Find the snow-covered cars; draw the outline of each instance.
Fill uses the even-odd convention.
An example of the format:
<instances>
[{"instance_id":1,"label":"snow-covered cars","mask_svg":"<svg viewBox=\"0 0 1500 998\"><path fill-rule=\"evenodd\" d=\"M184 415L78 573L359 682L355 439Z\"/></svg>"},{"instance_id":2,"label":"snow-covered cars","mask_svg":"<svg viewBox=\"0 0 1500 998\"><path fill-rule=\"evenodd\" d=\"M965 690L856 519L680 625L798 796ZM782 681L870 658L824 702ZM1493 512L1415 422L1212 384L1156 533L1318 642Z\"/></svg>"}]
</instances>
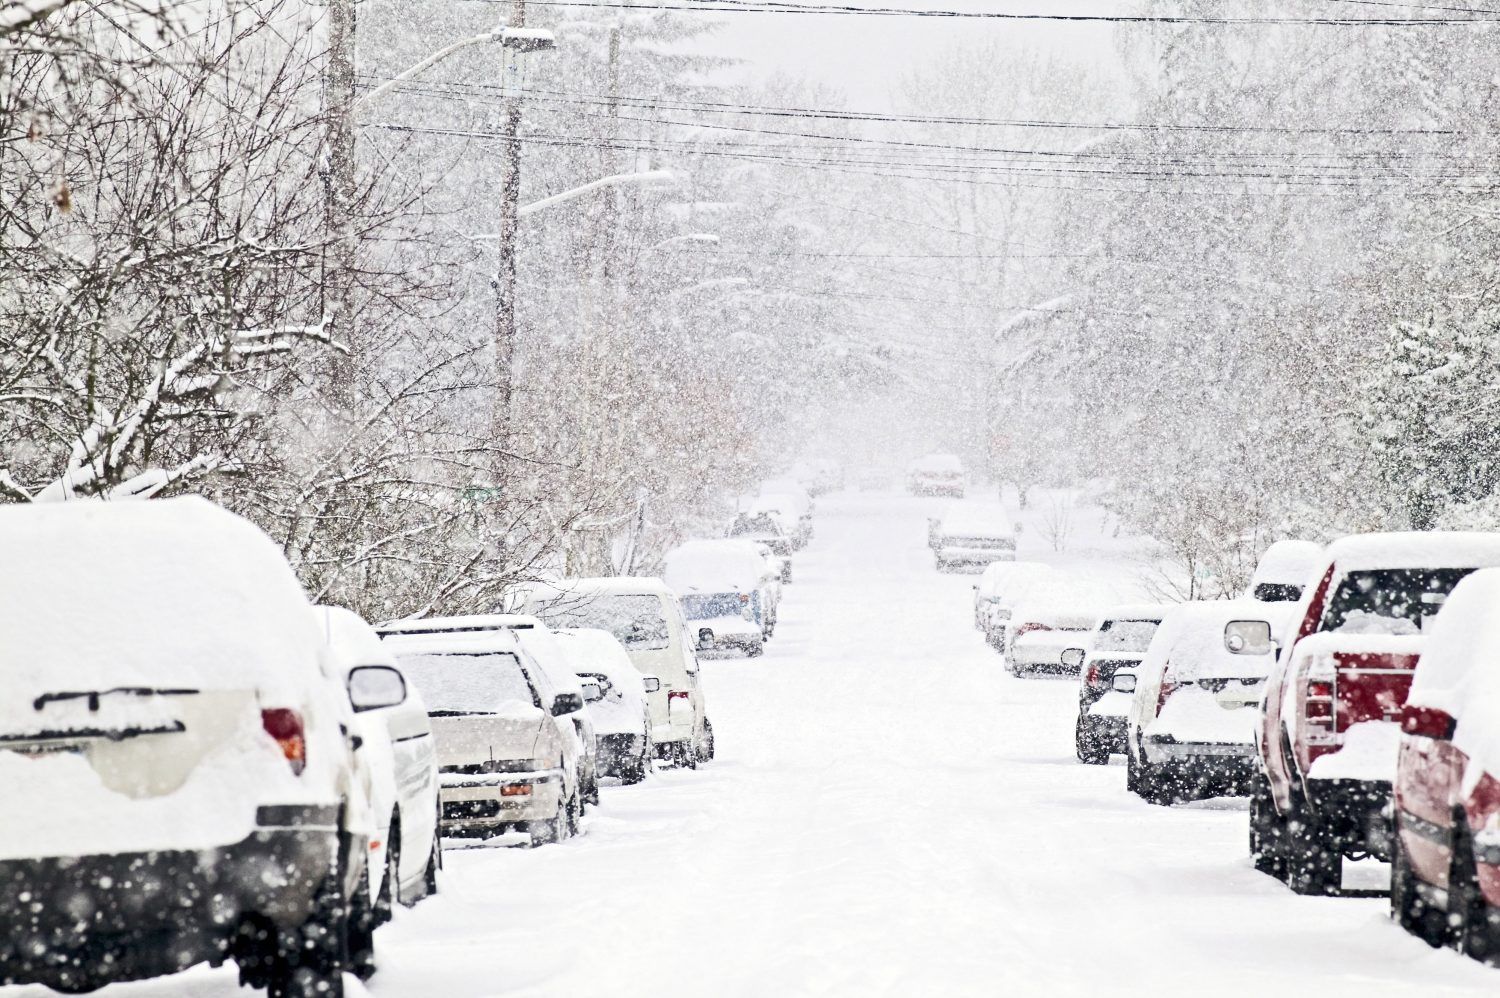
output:
<instances>
[{"instance_id":1,"label":"snow-covered cars","mask_svg":"<svg viewBox=\"0 0 1500 998\"><path fill-rule=\"evenodd\" d=\"M1261 772L1251 803L1250 844L1258 868L1283 878L1298 893L1327 894L1339 891L1343 857L1391 858L1389 809L1400 731L1398 722L1424 641L1424 628L1460 580L1478 568L1500 566L1500 533L1411 532L1352 536L1335 541L1326 550L1321 580L1295 606L1299 626L1269 679L1257 740Z\"/></svg>"},{"instance_id":2,"label":"snow-covered cars","mask_svg":"<svg viewBox=\"0 0 1500 998\"><path fill-rule=\"evenodd\" d=\"M992 592L987 605L983 609L983 626L987 642L998 652L1004 653L1012 617L1018 604L1031 599L1038 599L1058 590L1065 584L1065 578L1059 571L1044 563L1026 561L1022 562L1003 563L1006 567L1002 576L991 583Z\"/></svg>"},{"instance_id":3,"label":"snow-covered cars","mask_svg":"<svg viewBox=\"0 0 1500 998\"><path fill-rule=\"evenodd\" d=\"M779 495L790 497L795 507L795 512L798 517L811 517L815 510L815 502L805 486L794 477L785 476L778 478L765 480L760 485L758 492L761 497Z\"/></svg>"},{"instance_id":4,"label":"snow-covered cars","mask_svg":"<svg viewBox=\"0 0 1500 998\"><path fill-rule=\"evenodd\" d=\"M1010 621L1011 628L1005 655L1005 670L1013 676L1076 673L1079 663L1064 663L1063 652L1087 642L1100 617L1100 610L1096 607L1075 602L1055 603L1044 597L1043 601L1022 603L1017 606Z\"/></svg>"},{"instance_id":5,"label":"snow-covered cars","mask_svg":"<svg viewBox=\"0 0 1500 998\"><path fill-rule=\"evenodd\" d=\"M798 546L789 526L780 514L769 510L756 513L740 512L725 530L725 538L764 544L775 554L784 559L789 567L794 549Z\"/></svg>"},{"instance_id":6,"label":"snow-covered cars","mask_svg":"<svg viewBox=\"0 0 1500 998\"><path fill-rule=\"evenodd\" d=\"M647 694L660 688L659 678L642 676L619 641L609 632L597 629L579 628L558 630L554 632L570 664L579 678L595 683L603 694L586 708L593 717L597 734L600 771L605 775L616 777L626 784L640 783L650 771L654 753L651 737L651 721Z\"/></svg>"},{"instance_id":7,"label":"snow-covered cars","mask_svg":"<svg viewBox=\"0 0 1500 998\"><path fill-rule=\"evenodd\" d=\"M0 646L0 921L0 984L35 982L72 993L233 959L246 983L280 995L341 995L345 970L373 973L373 914L365 881L371 817L353 766L354 743L345 733L354 716L303 591L279 547L254 525L200 498L0 506L0 557L17 571L0 572L4 636Z\"/></svg>"},{"instance_id":8,"label":"snow-covered cars","mask_svg":"<svg viewBox=\"0 0 1500 998\"><path fill-rule=\"evenodd\" d=\"M1063 654L1064 665L1072 665L1071 659L1078 660L1080 680L1077 718L1075 722L1075 749L1077 757L1083 763L1101 765L1107 763L1111 754L1123 754L1127 751L1125 736L1131 696L1112 689L1113 677L1119 669L1137 666L1148 648L1167 608L1157 605L1118 606L1106 611L1086 645L1073 646Z\"/></svg>"},{"instance_id":9,"label":"snow-covered cars","mask_svg":"<svg viewBox=\"0 0 1500 998\"><path fill-rule=\"evenodd\" d=\"M961 458L951 454L931 454L913 461L907 468L907 488L911 495L918 496L928 496L937 495L963 498L966 490L966 477Z\"/></svg>"},{"instance_id":10,"label":"snow-covered cars","mask_svg":"<svg viewBox=\"0 0 1500 998\"><path fill-rule=\"evenodd\" d=\"M795 506L788 496L755 497L743 502L732 523L744 521L758 521L766 516L774 520L780 534L786 538L788 554L804 547L810 532L810 526L799 519L795 512ZM763 532L766 528L764 524L757 522L755 527ZM765 543L771 543L769 533Z\"/></svg>"},{"instance_id":11,"label":"snow-covered cars","mask_svg":"<svg viewBox=\"0 0 1500 998\"><path fill-rule=\"evenodd\" d=\"M983 510L956 504L942 519L936 531L935 561L939 571L982 568L997 562L1015 561L1017 540L1013 527L1005 521L1003 513L997 510Z\"/></svg>"},{"instance_id":12,"label":"snow-covered cars","mask_svg":"<svg viewBox=\"0 0 1500 998\"><path fill-rule=\"evenodd\" d=\"M979 580L973 586L973 601L974 621L976 629L984 630L985 622L985 611L991 604L999 602L1001 586L1017 564L1027 564L1013 561L996 561L988 565L984 570Z\"/></svg>"},{"instance_id":13,"label":"snow-covered cars","mask_svg":"<svg viewBox=\"0 0 1500 998\"><path fill-rule=\"evenodd\" d=\"M515 632L557 692L585 696L581 682L571 668L549 625L534 615L520 614L492 614L487 617L488 625L502 627ZM597 775L597 741L592 716L587 710L570 712L568 718L573 727L580 751L579 766L583 805L600 803Z\"/></svg>"},{"instance_id":14,"label":"snow-covered cars","mask_svg":"<svg viewBox=\"0 0 1500 998\"><path fill-rule=\"evenodd\" d=\"M360 616L342 607L314 607L315 619L325 637L333 669L344 679L355 715L353 731L363 741L354 759L368 773L375 834L370 843L370 889L376 896L376 920L385 921L394 903L410 904L437 891L437 872L441 865L437 761L430 720L419 690L407 681L390 650Z\"/></svg>"},{"instance_id":15,"label":"snow-covered cars","mask_svg":"<svg viewBox=\"0 0 1500 998\"><path fill-rule=\"evenodd\" d=\"M773 627L769 617L771 595L765 579L767 564L754 545L742 540L691 540L668 552L664 561L663 581L678 595L680 606L700 651L732 649L753 657L761 654Z\"/></svg>"},{"instance_id":16,"label":"snow-covered cars","mask_svg":"<svg viewBox=\"0 0 1500 998\"><path fill-rule=\"evenodd\" d=\"M534 615L493 613L479 616L401 620L380 625L377 629L380 634L448 631L460 626L489 629L504 629L514 631L554 690L583 698L584 691L578 678L569 667L550 627ZM566 721L573 729L579 758L578 766L582 788L581 802L584 806L599 803L597 775L596 740L592 718L587 711L579 710L567 713Z\"/></svg>"},{"instance_id":17,"label":"snow-covered cars","mask_svg":"<svg viewBox=\"0 0 1500 998\"><path fill-rule=\"evenodd\" d=\"M1222 795L1248 794L1255 769L1254 733L1259 717L1258 707L1292 606L1249 600L1218 600L1183 603L1168 609L1139 665L1115 671L1115 681L1136 681L1127 722L1127 787L1145 800L1165 804Z\"/></svg>"},{"instance_id":18,"label":"snow-covered cars","mask_svg":"<svg viewBox=\"0 0 1500 998\"><path fill-rule=\"evenodd\" d=\"M1300 599L1306 587L1317 582L1316 573L1324 567L1324 545L1304 540L1281 540L1270 545L1260 558L1249 586L1248 597L1266 602L1295 602Z\"/></svg>"},{"instance_id":19,"label":"snow-covered cars","mask_svg":"<svg viewBox=\"0 0 1500 998\"><path fill-rule=\"evenodd\" d=\"M686 593L679 598L680 607L696 640L699 652L737 651L748 657L757 657L763 653L765 636L760 624L755 620L755 606L739 594L725 592Z\"/></svg>"},{"instance_id":20,"label":"snow-covered cars","mask_svg":"<svg viewBox=\"0 0 1500 998\"><path fill-rule=\"evenodd\" d=\"M788 525L788 532L797 548L803 547L812 539L814 503L813 499L801 485L792 479L778 479L762 483L760 494L746 505L746 511L752 515L769 512L783 519Z\"/></svg>"},{"instance_id":21,"label":"snow-covered cars","mask_svg":"<svg viewBox=\"0 0 1500 998\"><path fill-rule=\"evenodd\" d=\"M606 630L618 639L642 674L659 678L660 690L648 695L652 719L652 739L658 757L689 768L713 758L714 742L696 652L696 637L683 616L676 593L658 579L641 576L574 580L530 587L523 595L525 608L557 628L587 627Z\"/></svg>"},{"instance_id":22,"label":"snow-covered cars","mask_svg":"<svg viewBox=\"0 0 1500 998\"><path fill-rule=\"evenodd\" d=\"M581 693L557 690L548 673L511 629L492 625L485 616L424 619L393 630L382 624L381 634L409 681L423 693L432 725L440 770L443 833L451 835L487 836L513 830L529 832L533 846L556 842L574 833L583 809L582 752L570 718L586 709Z\"/></svg>"},{"instance_id":23,"label":"snow-covered cars","mask_svg":"<svg viewBox=\"0 0 1500 998\"><path fill-rule=\"evenodd\" d=\"M1401 718L1401 735L1393 792L1394 829L1391 911L1397 923L1434 946L1450 944L1479 960L1500 965L1500 862L1500 709L1500 569L1481 569L1458 583L1445 604L1431 622Z\"/></svg>"}]
</instances>

